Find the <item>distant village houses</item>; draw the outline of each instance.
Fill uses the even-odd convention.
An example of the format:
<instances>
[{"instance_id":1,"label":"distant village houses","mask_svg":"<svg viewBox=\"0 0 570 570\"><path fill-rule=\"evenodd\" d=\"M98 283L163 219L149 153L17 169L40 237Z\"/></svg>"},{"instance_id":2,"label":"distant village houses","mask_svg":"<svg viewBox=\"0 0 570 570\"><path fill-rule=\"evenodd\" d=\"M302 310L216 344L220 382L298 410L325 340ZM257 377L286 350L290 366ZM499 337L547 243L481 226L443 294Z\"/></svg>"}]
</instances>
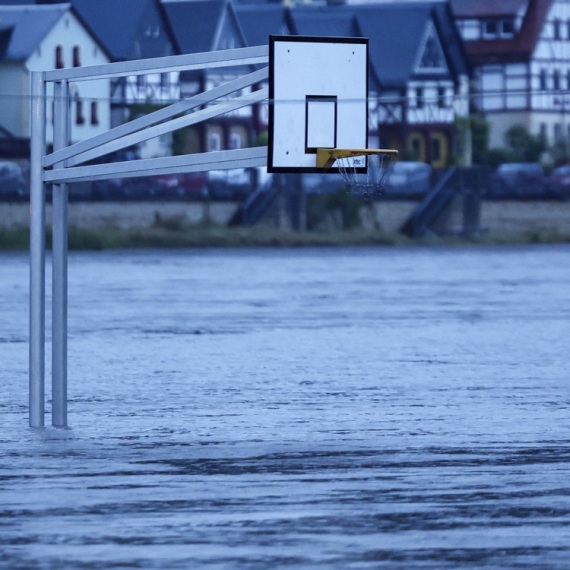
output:
<instances>
[{"instance_id":1,"label":"distant village houses","mask_svg":"<svg viewBox=\"0 0 570 570\"><path fill-rule=\"evenodd\" d=\"M73 66L104 64L110 62L110 56L105 47L93 35L75 10L69 4L43 5L0 5L0 137L9 142L11 138L29 138L29 94L29 75L31 71L40 71ZM71 141L76 142L108 130L111 125L108 79L75 84L71 86ZM46 136L48 145L53 142L53 93L48 93Z\"/></svg>"},{"instance_id":2,"label":"distant village houses","mask_svg":"<svg viewBox=\"0 0 570 570\"><path fill-rule=\"evenodd\" d=\"M498 2L487 0L451 0L451 5L473 73L473 106L475 111L483 113L490 124L490 147L501 147L504 143L504 136L510 127L520 125L526 127L530 133L543 136L550 145L567 140L570 136L570 126L566 116L570 108L570 5L567 0L502 0Z\"/></svg>"},{"instance_id":3,"label":"distant village houses","mask_svg":"<svg viewBox=\"0 0 570 570\"><path fill-rule=\"evenodd\" d=\"M452 163L469 164L470 149L467 131L456 128L459 120L477 112L489 122L491 147L503 147L505 133L516 124L552 144L570 139L570 125L565 118L570 105L570 4L565 0L379 0L364 2L305 2L299 3L223 0L72 0L68 5L45 0L0 0L0 138L29 136L27 75L30 70L158 57L267 44L269 35L365 36L370 40L369 113L369 145L397 148L406 158L422 160L440 168ZM213 87L254 69L248 68L135 76L93 85L82 83L74 90L72 140L80 140L124 122L139 114ZM266 103L244 108L182 132L146 142L137 149L139 157L239 148L261 144L268 125Z\"/></svg>"}]
</instances>

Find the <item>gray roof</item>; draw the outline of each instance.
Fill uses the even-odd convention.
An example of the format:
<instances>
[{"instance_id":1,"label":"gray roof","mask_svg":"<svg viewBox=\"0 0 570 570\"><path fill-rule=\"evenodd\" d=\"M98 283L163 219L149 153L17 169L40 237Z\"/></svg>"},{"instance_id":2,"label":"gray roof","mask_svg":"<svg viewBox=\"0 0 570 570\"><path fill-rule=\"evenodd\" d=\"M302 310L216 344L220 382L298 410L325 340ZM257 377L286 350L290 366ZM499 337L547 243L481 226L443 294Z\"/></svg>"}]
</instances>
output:
<instances>
[{"instance_id":1,"label":"gray roof","mask_svg":"<svg viewBox=\"0 0 570 570\"><path fill-rule=\"evenodd\" d=\"M173 43L159 3L155 0L72 0L73 6L80 17L95 36L106 49L114 61L132 60L145 58L166 56L176 53L176 49Z\"/></svg>"},{"instance_id":2,"label":"gray roof","mask_svg":"<svg viewBox=\"0 0 570 570\"><path fill-rule=\"evenodd\" d=\"M470 18L493 17L510 15L513 16L522 10L526 11L530 0L475 0L451 0L451 6L454 13L458 18Z\"/></svg>"},{"instance_id":3,"label":"gray roof","mask_svg":"<svg viewBox=\"0 0 570 570\"><path fill-rule=\"evenodd\" d=\"M269 41L269 35L287 35L292 33L288 19L288 11L284 6L277 4L254 4L242 5L236 4L235 6L237 15L249 46L264 45L268 45Z\"/></svg>"},{"instance_id":4,"label":"gray roof","mask_svg":"<svg viewBox=\"0 0 570 570\"><path fill-rule=\"evenodd\" d=\"M354 37L361 36L369 38L369 43L371 70L371 79L377 79L384 88L399 88L404 86L414 73L414 66L427 25L431 20L436 25L451 73L467 74L467 65L463 48L447 4L442 2L415 2L406 4L391 3L360 5L346 5L300 6L292 9L291 16L297 33L301 35Z\"/></svg>"},{"instance_id":5,"label":"gray roof","mask_svg":"<svg viewBox=\"0 0 570 570\"><path fill-rule=\"evenodd\" d=\"M388 4L377 9L358 9L356 16L363 35L370 38L370 56L379 79L384 87L403 87L412 76L414 65L427 24L431 17L431 11L429 7L415 5L413 9Z\"/></svg>"},{"instance_id":6,"label":"gray roof","mask_svg":"<svg viewBox=\"0 0 570 570\"><path fill-rule=\"evenodd\" d=\"M40 43L59 20L70 8L70 4L54 4L52 5L28 5L24 6L8 5L0 5L0 26L4 28L12 28L12 34L4 54L4 59L19 60L27 60L31 54L35 51Z\"/></svg>"},{"instance_id":7,"label":"gray roof","mask_svg":"<svg viewBox=\"0 0 570 570\"><path fill-rule=\"evenodd\" d=\"M321 6L314 8L307 6L300 6L291 10L291 16L297 34L303 36L323 36L346 37L354 37L362 35L359 29L354 15L354 11L350 9L340 9L330 6Z\"/></svg>"},{"instance_id":8,"label":"gray roof","mask_svg":"<svg viewBox=\"0 0 570 570\"><path fill-rule=\"evenodd\" d=\"M211 51L214 47L215 34L219 23L222 11L226 5L225 0L194 0L182 2L164 2L164 7L177 42L182 53L197 53Z\"/></svg>"}]
</instances>

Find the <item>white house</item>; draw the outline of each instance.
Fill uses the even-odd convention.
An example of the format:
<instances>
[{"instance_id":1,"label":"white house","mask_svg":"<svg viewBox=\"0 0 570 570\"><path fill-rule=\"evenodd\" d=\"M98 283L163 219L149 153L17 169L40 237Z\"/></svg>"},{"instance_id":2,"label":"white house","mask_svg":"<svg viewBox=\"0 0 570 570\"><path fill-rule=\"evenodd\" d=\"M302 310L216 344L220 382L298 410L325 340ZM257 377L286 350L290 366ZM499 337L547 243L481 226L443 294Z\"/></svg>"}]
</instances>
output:
<instances>
[{"instance_id":1,"label":"white house","mask_svg":"<svg viewBox=\"0 0 570 570\"><path fill-rule=\"evenodd\" d=\"M110 59L105 49L90 33L69 3L47 5L0 5L0 24L6 38L4 49L0 56L0 125L6 131L17 137L29 137L30 126L29 72L108 63ZM75 142L89 138L110 128L109 79L79 82L70 86L72 96L71 109L71 140ZM47 143L53 143L53 91L48 93L47 114Z\"/></svg>"},{"instance_id":2,"label":"white house","mask_svg":"<svg viewBox=\"0 0 570 570\"><path fill-rule=\"evenodd\" d=\"M542 134L550 144L570 138L570 124L566 116L570 108L570 3L566 0L503 0L499 2L463 0L452 0L452 8L470 62L474 69L474 105L476 110L484 113L491 126L490 147L503 147L505 132L513 125L524 125L532 134Z\"/></svg>"}]
</instances>

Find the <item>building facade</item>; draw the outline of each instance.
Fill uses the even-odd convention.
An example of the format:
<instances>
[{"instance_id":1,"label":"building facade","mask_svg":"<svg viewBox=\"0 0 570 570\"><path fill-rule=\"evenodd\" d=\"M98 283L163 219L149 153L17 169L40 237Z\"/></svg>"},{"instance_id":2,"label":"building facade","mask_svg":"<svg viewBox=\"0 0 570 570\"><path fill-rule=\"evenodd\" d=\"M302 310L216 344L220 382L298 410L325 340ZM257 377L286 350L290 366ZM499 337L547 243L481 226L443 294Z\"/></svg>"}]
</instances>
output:
<instances>
[{"instance_id":1,"label":"building facade","mask_svg":"<svg viewBox=\"0 0 570 570\"><path fill-rule=\"evenodd\" d=\"M30 138L30 108L29 75L31 71L42 71L60 68L109 63L110 59L106 50L93 36L69 4L48 6L0 6L0 20L6 31L7 39L0 62L0 124L4 130L19 138ZM70 111L71 123L71 142L77 142L104 132L110 128L111 120L108 79L74 83L70 88L72 98ZM48 145L53 142L53 86L48 93L46 134Z\"/></svg>"},{"instance_id":2,"label":"building facade","mask_svg":"<svg viewBox=\"0 0 570 570\"><path fill-rule=\"evenodd\" d=\"M522 124L533 135L542 135L549 145L570 139L570 123L566 117L570 107L570 0L513 0L470 2L466 0L451 0L458 29L462 37L468 57L474 69L473 92L473 110L484 114L491 125L490 147L504 147L504 137L509 127Z\"/></svg>"}]
</instances>

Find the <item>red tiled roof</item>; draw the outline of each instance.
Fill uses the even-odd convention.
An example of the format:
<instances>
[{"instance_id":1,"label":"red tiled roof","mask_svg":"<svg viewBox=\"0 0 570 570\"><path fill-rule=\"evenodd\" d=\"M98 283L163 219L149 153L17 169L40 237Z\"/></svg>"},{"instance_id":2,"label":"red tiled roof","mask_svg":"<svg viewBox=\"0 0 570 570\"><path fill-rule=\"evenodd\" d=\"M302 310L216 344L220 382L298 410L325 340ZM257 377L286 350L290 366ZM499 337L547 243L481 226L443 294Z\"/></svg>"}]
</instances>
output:
<instances>
[{"instance_id":1,"label":"red tiled roof","mask_svg":"<svg viewBox=\"0 0 570 570\"><path fill-rule=\"evenodd\" d=\"M451 4L452 10L456 18L474 18L489 17L512 16L516 15L519 11L527 7L529 0L451 0Z\"/></svg>"}]
</instances>

